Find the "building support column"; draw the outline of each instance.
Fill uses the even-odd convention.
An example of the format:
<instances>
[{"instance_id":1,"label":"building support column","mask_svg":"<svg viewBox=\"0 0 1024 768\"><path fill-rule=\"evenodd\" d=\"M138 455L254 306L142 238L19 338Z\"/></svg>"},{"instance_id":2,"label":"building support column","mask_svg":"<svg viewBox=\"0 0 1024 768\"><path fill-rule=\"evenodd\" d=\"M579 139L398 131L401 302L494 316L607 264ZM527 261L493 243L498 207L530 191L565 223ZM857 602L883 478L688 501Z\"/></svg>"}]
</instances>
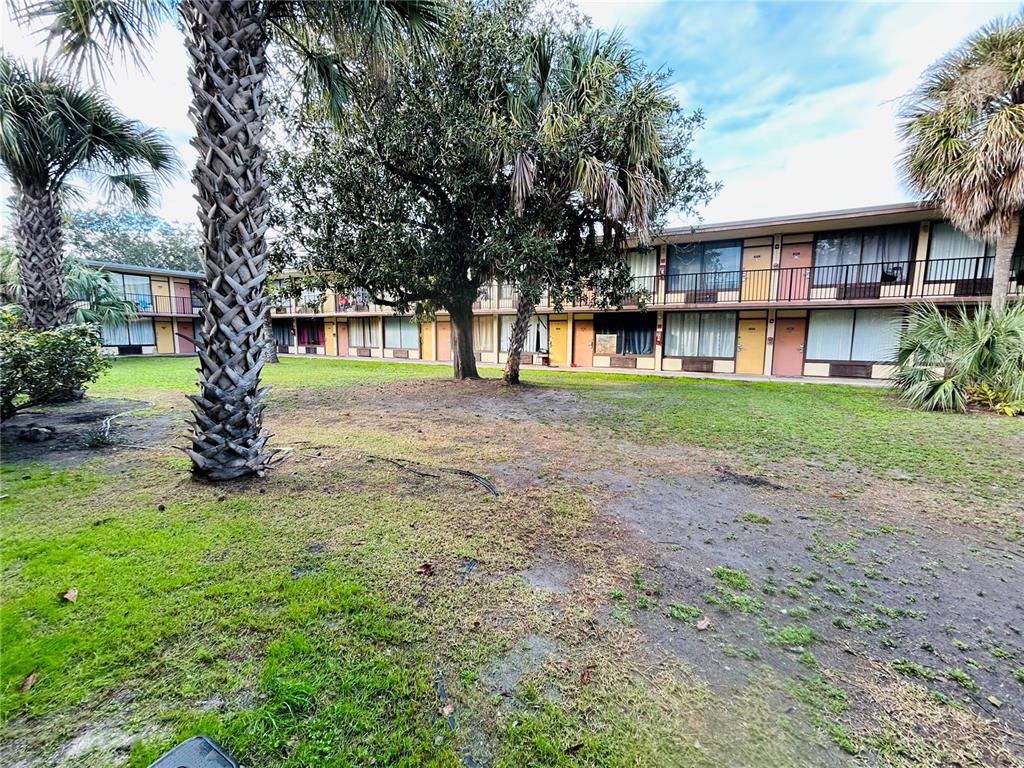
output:
<instances>
[{"instance_id":1,"label":"building support column","mask_svg":"<svg viewBox=\"0 0 1024 768\"><path fill-rule=\"evenodd\" d=\"M567 310L567 342L566 367L570 368L574 367L574 313Z\"/></svg>"},{"instance_id":2,"label":"building support column","mask_svg":"<svg viewBox=\"0 0 1024 768\"><path fill-rule=\"evenodd\" d=\"M656 320L655 343L654 347L655 363L654 368L657 372L662 370L664 343L664 311L658 310L656 316Z\"/></svg>"},{"instance_id":3,"label":"building support column","mask_svg":"<svg viewBox=\"0 0 1024 768\"><path fill-rule=\"evenodd\" d=\"M776 320L776 308L769 308L767 316L765 353L764 360L763 374L767 376L772 376L774 351L775 333L777 325Z\"/></svg>"}]
</instances>

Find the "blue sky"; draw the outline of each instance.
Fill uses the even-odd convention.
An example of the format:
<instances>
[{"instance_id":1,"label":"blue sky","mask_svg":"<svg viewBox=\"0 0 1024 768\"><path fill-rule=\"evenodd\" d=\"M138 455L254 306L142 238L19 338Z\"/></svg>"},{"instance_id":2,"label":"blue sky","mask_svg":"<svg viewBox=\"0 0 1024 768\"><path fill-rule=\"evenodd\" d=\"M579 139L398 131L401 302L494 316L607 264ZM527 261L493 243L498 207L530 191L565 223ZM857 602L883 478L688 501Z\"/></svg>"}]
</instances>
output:
<instances>
[{"instance_id":1,"label":"blue sky","mask_svg":"<svg viewBox=\"0 0 1024 768\"><path fill-rule=\"evenodd\" d=\"M694 148L724 189L700 215L704 221L722 221L910 200L894 168L899 151L895 115L898 99L911 89L922 71L967 35L992 18L1016 11L1017 3L846 3L716 2L580 0L579 6L603 29L621 28L651 67L672 70L671 87L686 107L703 109L708 121ZM159 36L147 72L119 71L105 86L123 111L148 124L162 128L176 144L187 165L192 165L185 57L179 32L169 24ZM194 221L194 204L186 175L163 194L158 213L172 220ZM3 48L28 58L40 52L36 41L10 22L6 2L0 16Z\"/></svg>"}]
</instances>

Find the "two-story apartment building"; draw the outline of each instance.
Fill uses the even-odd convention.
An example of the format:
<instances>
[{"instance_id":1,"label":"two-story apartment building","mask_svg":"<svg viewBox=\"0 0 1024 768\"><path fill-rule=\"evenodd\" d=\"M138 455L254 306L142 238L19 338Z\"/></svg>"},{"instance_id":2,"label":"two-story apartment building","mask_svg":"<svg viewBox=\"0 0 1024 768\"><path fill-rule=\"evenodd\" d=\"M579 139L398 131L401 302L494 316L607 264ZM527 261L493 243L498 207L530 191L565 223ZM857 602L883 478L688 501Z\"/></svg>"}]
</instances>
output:
<instances>
[{"instance_id":1,"label":"two-story apartment building","mask_svg":"<svg viewBox=\"0 0 1024 768\"><path fill-rule=\"evenodd\" d=\"M994 246L968 238L945 221L934 207L903 204L708 225L663 232L650 249L628 253L635 293L621 310L603 311L586 301L557 309L543 300L532 320L523 363L548 366L777 376L888 378L906 309L915 302L978 303L990 300ZM365 293L345 296L308 296L279 302L272 310L275 340L281 353L389 359L451 360L451 325L445 313L423 324L371 303ZM515 289L495 283L483 288L474 310L476 355L482 363L505 363L518 300ZM1019 246L1011 270L1009 289L1011 300L1024 294L1024 250ZM180 317L154 316L154 323L171 321L177 353L189 351ZM177 283L197 276L150 275L152 280L170 279L169 296L177 296Z\"/></svg>"}]
</instances>

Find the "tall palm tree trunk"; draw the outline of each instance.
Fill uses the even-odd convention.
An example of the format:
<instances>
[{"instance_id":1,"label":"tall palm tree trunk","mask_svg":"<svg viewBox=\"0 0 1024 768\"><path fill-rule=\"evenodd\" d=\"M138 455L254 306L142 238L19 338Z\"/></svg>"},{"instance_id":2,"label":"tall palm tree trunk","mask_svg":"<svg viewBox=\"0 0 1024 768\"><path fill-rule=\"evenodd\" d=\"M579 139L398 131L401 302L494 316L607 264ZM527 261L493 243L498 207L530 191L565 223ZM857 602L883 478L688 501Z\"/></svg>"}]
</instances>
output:
<instances>
[{"instance_id":1,"label":"tall palm tree trunk","mask_svg":"<svg viewBox=\"0 0 1024 768\"><path fill-rule=\"evenodd\" d=\"M266 389L260 386L260 374L267 352L261 336L268 306L265 288L267 273L265 235L268 200L263 171L265 153L261 144L265 129L266 106L263 95L267 40L261 3L248 0L185 0L180 4L190 62L189 80L193 95L189 114L197 130L192 143L200 155L194 173L200 221L205 235L204 257L206 284L201 312L201 326L197 344L200 361L198 394L192 396L194 421L191 429L193 474L214 480L227 480L249 475L262 475L271 464L275 452L264 450L270 434L261 427Z\"/></svg>"},{"instance_id":2,"label":"tall palm tree trunk","mask_svg":"<svg viewBox=\"0 0 1024 768\"><path fill-rule=\"evenodd\" d=\"M52 192L18 189L15 194L16 221L14 234L22 281L26 322L35 329L42 330L55 327L66 320L69 308L65 295L63 255L63 238L60 203Z\"/></svg>"},{"instance_id":3,"label":"tall palm tree trunk","mask_svg":"<svg viewBox=\"0 0 1024 768\"><path fill-rule=\"evenodd\" d=\"M993 267L993 281L991 303L992 310L999 314L1005 309L1009 288L1009 280L1012 258L1015 248L1020 228L1020 218L1014 217L1007 231L997 240L995 256Z\"/></svg>"},{"instance_id":4,"label":"tall palm tree trunk","mask_svg":"<svg viewBox=\"0 0 1024 768\"><path fill-rule=\"evenodd\" d=\"M514 385L520 383L520 370L522 353L526 337L535 308L534 304L520 296L520 302L517 308L516 318L512 329L507 358L503 377L506 384Z\"/></svg>"}]
</instances>

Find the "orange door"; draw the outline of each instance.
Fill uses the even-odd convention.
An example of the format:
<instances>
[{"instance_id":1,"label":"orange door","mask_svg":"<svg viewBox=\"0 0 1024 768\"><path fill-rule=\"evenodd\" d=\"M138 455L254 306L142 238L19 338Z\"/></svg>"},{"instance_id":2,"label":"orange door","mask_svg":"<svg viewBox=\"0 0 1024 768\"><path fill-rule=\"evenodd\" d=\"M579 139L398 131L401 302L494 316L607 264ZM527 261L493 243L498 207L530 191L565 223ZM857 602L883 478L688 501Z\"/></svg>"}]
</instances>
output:
<instances>
[{"instance_id":1,"label":"orange door","mask_svg":"<svg viewBox=\"0 0 1024 768\"><path fill-rule=\"evenodd\" d=\"M813 243L782 245L778 301L802 301L807 299L809 294L810 276L812 263Z\"/></svg>"},{"instance_id":2,"label":"orange door","mask_svg":"<svg viewBox=\"0 0 1024 768\"><path fill-rule=\"evenodd\" d=\"M440 361L452 361L451 338L451 325L450 321L437 321L437 341L436 358Z\"/></svg>"},{"instance_id":3,"label":"orange door","mask_svg":"<svg viewBox=\"0 0 1024 768\"><path fill-rule=\"evenodd\" d=\"M340 356L346 356L349 354L348 331L348 323L338 321L336 325L337 353Z\"/></svg>"},{"instance_id":4,"label":"orange door","mask_svg":"<svg viewBox=\"0 0 1024 768\"><path fill-rule=\"evenodd\" d=\"M802 318L779 318L776 322L772 371L773 375L780 376L799 376L803 375L804 349L806 334L806 320Z\"/></svg>"},{"instance_id":5,"label":"orange door","mask_svg":"<svg viewBox=\"0 0 1024 768\"><path fill-rule=\"evenodd\" d=\"M594 350L594 327L593 320L575 320L573 327L573 365L580 367L592 367Z\"/></svg>"}]
</instances>

